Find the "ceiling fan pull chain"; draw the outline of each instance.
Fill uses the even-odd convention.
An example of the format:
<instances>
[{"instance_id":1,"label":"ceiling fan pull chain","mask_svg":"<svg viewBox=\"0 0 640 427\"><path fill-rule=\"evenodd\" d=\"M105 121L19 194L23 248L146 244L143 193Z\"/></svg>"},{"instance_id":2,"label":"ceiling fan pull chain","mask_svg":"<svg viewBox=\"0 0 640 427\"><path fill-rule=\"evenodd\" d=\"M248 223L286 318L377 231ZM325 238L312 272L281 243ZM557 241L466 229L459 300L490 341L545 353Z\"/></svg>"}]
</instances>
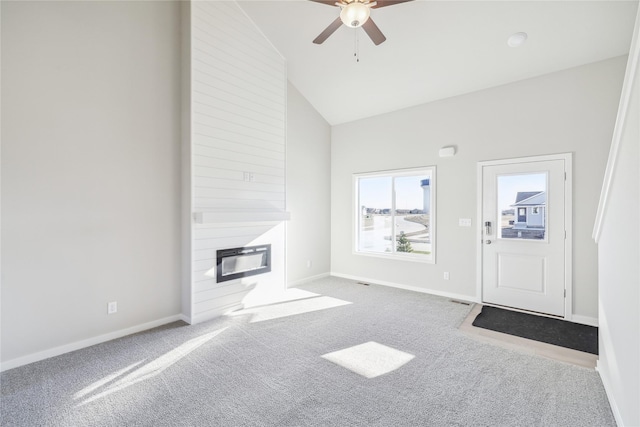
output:
<instances>
[{"instance_id":1,"label":"ceiling fan pull chain","mask_svg":"<svg viewBox=\"0 0 640 427\"><path fill-rule=\"evenodd\" d=\"M361 62L360 61L359 54L359 41L358 32L357 28L355 29L354 30L354 56L355 58L357 63Z\"/></svg>"}]
</instances>

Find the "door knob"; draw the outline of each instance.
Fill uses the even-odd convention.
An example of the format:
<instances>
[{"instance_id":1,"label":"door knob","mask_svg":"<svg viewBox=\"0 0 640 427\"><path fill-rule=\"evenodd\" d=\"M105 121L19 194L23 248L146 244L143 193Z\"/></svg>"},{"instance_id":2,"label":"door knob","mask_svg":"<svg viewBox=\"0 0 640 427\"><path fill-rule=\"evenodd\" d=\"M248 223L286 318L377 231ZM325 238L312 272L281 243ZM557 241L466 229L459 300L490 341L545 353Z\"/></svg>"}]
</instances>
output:
<instances>
[{"instance_id":1,"label":"door knob","mask_svg":"<svg viewBox=\"0 0 640 427\"><path fill-rule=\"evenodd\" d=\"M484 242L488 245L492 243L492 241L491 240L487 240Z\"/></svg>"}]
</instances>

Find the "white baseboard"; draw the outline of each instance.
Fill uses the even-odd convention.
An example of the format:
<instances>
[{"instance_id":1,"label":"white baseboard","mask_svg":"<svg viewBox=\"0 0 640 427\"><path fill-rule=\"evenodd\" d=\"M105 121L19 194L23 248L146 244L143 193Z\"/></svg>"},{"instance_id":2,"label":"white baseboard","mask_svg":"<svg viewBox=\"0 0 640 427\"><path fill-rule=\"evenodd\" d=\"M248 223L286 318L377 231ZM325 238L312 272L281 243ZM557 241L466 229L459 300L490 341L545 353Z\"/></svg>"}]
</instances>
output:
<instances>
[{"instance_id":1,"label":"white baseboard","mask_svg":"<svg viewBox=\"0 0 640 427\"><path fill-rule=\"evenodd\" d=\"M340 273L331 272L331 276L343 278L367 283L386 286L408 290L423 293L439 296L472 303L478 303L480 302L475 296L465 295L430 289L402 284L357 276L348 275Z\"/></svg>"},{"instance_id":2,"label":"white baseboard","mask_svg":"<svg viewBox=\"0 0 640 427\"><path fill-rule=\"evenodd\" d=\"M13 359L3 362L0 366L0 372L46 359L91 346L136 333L177 321L184 320L182 315L175 315L131 327L105 334L53 348Z\"/></svg>"},{"instance_id":3,"label":"white baseboard","mask_svg":"<svg viewBox=\"0 0 640 427\"><path fill-rule=\"evenodd\" d=\"M588 316L577 315L573 314L570 319L567 319L572 322L591 326L598 327L599 323L598 318L596 318Z\"/></svg>"},{"instance_id":4,"label":"white baseboard","mask_svg":"<svg viewBox=\"0 0 640 427\"><path fill-rule=\"evenodd\" d=\"M611 385L605 368L604 372L600 365L600 359L596 363L596 367L595 369L598 373L600 377L602 382L613 414L617 425L620 426L625 426L623 421L617 404L612 394Z\"/></svg>"},{"instance_id":5,"label":"white baseboard","mask_svg":"<svg viewBox=\"0 0 640 427\"><path fill-rule=\"evenodd\" d=\"M290 288L299 286L303 284L307 283L320 279L325 278L330 276L330 273L323 273L318 275L317 275L290 282L287 284L287 288Z\"/></svg>"}]
</instances>

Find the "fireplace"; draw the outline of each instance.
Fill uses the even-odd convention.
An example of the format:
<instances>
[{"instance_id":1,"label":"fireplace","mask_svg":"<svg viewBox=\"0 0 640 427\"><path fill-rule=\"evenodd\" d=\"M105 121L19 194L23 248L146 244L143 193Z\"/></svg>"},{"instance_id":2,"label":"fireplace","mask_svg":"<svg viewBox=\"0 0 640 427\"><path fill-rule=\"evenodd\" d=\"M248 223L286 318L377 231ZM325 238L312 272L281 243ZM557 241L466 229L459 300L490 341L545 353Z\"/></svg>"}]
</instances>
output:
<instances>
[{"instance_id":1,"label":"fireplace","mask_svg":"<svg viewBox=\"0 0 640 427\"><path fill-rule=\"evenodd\" d=\"M266 273L271 271L271 244L264 245L217 250L217 262L216 275L218 283L255 275Z\"/></svg>"}]
</instances>

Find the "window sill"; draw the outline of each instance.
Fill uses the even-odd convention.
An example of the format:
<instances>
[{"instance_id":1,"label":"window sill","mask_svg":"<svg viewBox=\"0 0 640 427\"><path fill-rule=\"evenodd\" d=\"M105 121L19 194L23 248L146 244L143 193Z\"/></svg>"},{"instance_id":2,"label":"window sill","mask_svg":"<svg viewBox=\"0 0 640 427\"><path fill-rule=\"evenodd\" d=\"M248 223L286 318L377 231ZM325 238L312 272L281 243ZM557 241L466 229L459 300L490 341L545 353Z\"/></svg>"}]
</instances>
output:
<instances>
[{"instance_id":1,"label":"window sill","mask_svg":"<svg viewBox=\"0 0 640 427\"><path fill-rule=\"evenodd\" d=\"M355 255L368 257L375 258L379 258L397 261L405 261L417 263L430 264L436 264L434 257L432 255L426 258L418 255L410 256L412 255L401 255L393 254L391 255L382 253L368 252L353 251L352 253Z\"/></svg>"}]
</instances>

